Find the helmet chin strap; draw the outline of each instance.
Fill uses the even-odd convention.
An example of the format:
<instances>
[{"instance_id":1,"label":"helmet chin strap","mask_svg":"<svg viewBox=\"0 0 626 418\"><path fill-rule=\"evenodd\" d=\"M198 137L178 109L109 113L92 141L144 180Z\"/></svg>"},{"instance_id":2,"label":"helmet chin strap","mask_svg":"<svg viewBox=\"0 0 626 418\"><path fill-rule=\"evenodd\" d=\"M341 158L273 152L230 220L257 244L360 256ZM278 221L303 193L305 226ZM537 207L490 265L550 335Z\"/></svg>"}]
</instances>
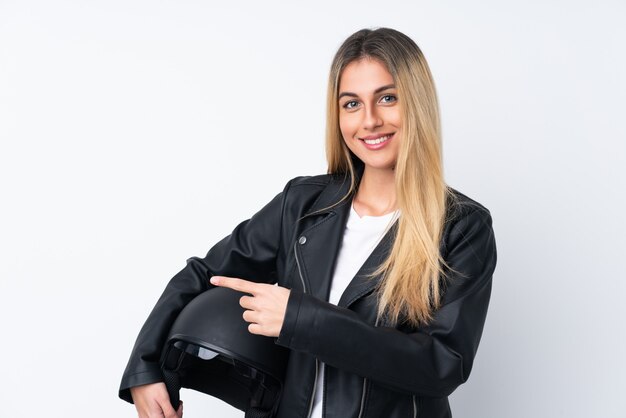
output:
<instances>
[{"instance_id":1,"label":"helmet chin strap","mask_svg":"<svg viewBox=\"0 0 626 418\"><path fill-rule=\"evenodd\" d=\"M180 395L181 383L180 376L177 371L186 353L171 349L169 346L164 358L162 365L161 370L170 400L174 410L178 409L180 402Z\"/></svg>"},{"instance_id":2,"label":"helmet chin strap","mask_svg":"<svg viewBox=\"0 0 626 418\"><path fill-rule=\"evenodd\" d=\"M245 411L245 418L270 418L274 415L271 410L261 408L260 406L252 406L256 403L251 402L251 406ZM262 391L254 391L254 397L256 398Z\"/></svg>"},{"instance_id":3,"label":"helmet chin strap","mask_svg":"<svg viewBox=\"0 0 626 418\"><path fill-rule=\"evenodd\" d=\"M268 411L264 411L257 408L251 407L245 412L245 418L269 418L271 417L270 413L272 412Z\"/></svg>"},{"instance_id":4,"label":"helmet chin strap","mask_svg":"<svg viewBox=\"0 0 626 418\"><path fill-rule=\"evenodd\" d=\"M163 369L162 372L169 397L174 410L178 409L180 402L179 394L181 386L179 374L170 370Z\"/></svg>"},{"instance_id":5,"label":"helmet chin strap","mask_svg":"<svg viewBox=\"0 0 626 418\"><path fill-rule=\"evenodd\" d=\"M272 410L271 400L269 396L263 396L267 395L267 391L264 390L260 381L256 380L251 380L251 393L252 395L249 408L245 411L245 418L269 418L273 415Z\"/></svg>"}]
</instances>

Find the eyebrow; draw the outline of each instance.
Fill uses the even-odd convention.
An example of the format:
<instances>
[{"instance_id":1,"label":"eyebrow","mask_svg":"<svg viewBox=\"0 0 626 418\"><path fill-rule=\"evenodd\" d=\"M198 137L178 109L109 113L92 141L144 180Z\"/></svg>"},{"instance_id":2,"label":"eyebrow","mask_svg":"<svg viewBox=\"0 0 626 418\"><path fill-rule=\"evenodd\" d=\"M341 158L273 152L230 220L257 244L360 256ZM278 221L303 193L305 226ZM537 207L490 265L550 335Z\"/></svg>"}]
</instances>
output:
<instances>
[{"instance_id":1,"label":"eyebrow","mask_svg":"<svg viewBox=\"0 0 626 418\"><path fill-rule=\"evenodd\" d=\"M395 84L390 84L378 88L374 91L374 95L388 89L395 88ZM358 95L354 93L350 92L343 92L338 96L338 100L345 96L356 97L358 97Z\"/></svg>"}]
</instances>

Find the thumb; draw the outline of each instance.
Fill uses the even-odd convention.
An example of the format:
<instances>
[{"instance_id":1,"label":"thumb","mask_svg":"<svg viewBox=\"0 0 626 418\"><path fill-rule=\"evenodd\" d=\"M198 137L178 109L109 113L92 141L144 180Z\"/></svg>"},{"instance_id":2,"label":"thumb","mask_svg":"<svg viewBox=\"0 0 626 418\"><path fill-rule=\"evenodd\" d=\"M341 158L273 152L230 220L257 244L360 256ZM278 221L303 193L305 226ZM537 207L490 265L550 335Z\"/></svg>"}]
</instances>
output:
<instances>
[{"instance_id":1,"label":"thumb","mask_svg":"<svg viewBox=\"0 0 626 418\"><path fill-rule=\"evenodd\" d=\"M164 417L169 418L178 417L180 418L182 415L182 403L181 401L178 410L181 412L175 411L174 409L169 399L170 398L165 398L160 404Z\"/></svg>"},{"instance_id":2,"label":"thumb","mask_svg":"<svg viewBox=\"0 0 626 418\"><path fill-rule=\"evenodd\" d=\"M180 400L178 410L176 412L178 418L182 418L183 414L183 402L184 401Z\"/></svg>"}]
</instances>

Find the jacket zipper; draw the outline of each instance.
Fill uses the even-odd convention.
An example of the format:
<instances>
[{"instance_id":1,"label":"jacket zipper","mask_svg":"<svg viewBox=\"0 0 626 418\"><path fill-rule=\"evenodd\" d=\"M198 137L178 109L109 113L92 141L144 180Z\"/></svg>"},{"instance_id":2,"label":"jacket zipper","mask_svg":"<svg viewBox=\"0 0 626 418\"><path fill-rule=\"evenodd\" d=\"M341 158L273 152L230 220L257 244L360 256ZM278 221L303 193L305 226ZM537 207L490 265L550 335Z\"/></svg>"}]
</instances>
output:
<instances>
[{"instance_id":1,"label":"jacket zipper","mask_svg":"<svg viewBox=\"0 0 626 418\"><path fill-rule=\"evenodd\" d=\"M310 397L309 407L306 418L310 418L312 410L318 377L319 360L315 357L315 377L314 381L313 390ZM298 259L297 250L297 240L294 244L294 253L299 275L303 286L304 293L306 293L306 286L303 277L300 264Z\"/></svg>"},{"instance_id":2,"label":"jacket zipper","mask_svg":"<svg viewBox=\"0 0 626 418\"><path fill-rule=\"evenodd\" d=\"M367 378L364 378L363 385L363 389L359 413L358 418L362 418L362 416L364 408L365 397L367 381Z\"/></svg>"},{"instance_id":3,"label":"jacket zipper","mask_svg":"<svg viewBox=\"0 0 626 418\"><path fill-rule=\"evenodd\" d=\"M359 413L358 418L362 418L362 415L364 411L365 400L367 387L367 378L364 378L363 385L362 397L361 400L360 409ZM379 320L378 316L376 319L375 326L377 326L379 321Z\"/></svg>"},{"instance_id":4,"label":"jacket zipper","mask_svg":"<svg viewBox=\"0 0 626 418\"><path fill-rule=\"evenodd\" d=\"M415 395L412 396L413 402L413 412L414 410L413 417L416 418L417 418L417 411L416 400Z\"/></svg>"}]
</instances>

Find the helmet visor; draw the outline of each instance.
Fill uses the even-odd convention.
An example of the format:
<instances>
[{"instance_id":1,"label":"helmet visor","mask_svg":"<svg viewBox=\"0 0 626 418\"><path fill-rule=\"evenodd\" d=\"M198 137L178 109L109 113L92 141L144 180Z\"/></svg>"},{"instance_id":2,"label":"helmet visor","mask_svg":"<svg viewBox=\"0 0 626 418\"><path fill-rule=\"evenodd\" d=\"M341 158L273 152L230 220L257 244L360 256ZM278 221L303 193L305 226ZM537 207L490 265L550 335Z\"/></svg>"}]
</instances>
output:
<instances>
[{"instance_id":1,"label":"helmet visor","mask_svg":"<svg viewBox=\"0 0 626 418\"><path fill-rule=\"evenodd\" d=\"M203 360L210 360L214 358L220 354L201 346L180 340L179 340L174 343L174 347L186 353L194 356L199 358Z\"/></svg>"}]
</instances>

